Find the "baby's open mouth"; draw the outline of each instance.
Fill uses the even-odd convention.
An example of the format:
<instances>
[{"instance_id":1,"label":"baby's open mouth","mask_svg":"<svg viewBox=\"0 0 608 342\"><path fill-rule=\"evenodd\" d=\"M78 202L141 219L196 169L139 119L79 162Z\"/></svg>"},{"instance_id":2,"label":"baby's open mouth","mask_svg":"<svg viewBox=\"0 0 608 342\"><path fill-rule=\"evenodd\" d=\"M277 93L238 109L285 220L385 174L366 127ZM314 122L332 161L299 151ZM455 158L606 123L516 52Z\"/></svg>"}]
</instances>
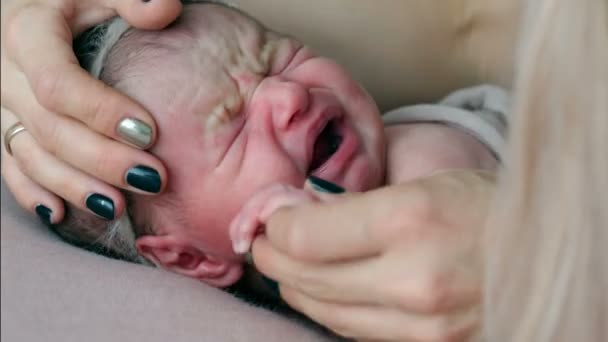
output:
<instances>
[{"instance_id":1,"label":"baby's open mouth","mask_svg":"<svg viewBox=\"0 0 608 342\"><path fill-rule=\"evenodd\" d=\"M342 137L339 132L336 120L335 119L328 122L325 127L319 135L314 143L312 160L309 166L308 174L311 174L323 166L339 148L342 142Z\"/></svg>"}]
</instances>

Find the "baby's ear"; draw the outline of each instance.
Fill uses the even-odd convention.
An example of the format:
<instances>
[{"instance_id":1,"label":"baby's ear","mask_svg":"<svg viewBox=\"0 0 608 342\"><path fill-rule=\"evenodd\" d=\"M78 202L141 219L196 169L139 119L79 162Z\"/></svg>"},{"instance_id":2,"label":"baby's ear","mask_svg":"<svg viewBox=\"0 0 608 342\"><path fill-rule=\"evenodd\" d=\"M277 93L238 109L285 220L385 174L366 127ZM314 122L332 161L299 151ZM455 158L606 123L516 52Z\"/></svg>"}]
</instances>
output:
<instances>
[{"instance_id":1,"label":"baby's ear","mask_svg":"<svg viewBox=\"0 0 608 342\"><path fill-rule=\"evenodd\" d=\"M136 242L138 253L158 266L169 271L197 279L212 286L219 287L226 287L232 285L241 277L243 270L241 263L211 256L194 247L186 241L175 237L171 235L146 235L138 238Z\"/></svg>"}]
</instances>

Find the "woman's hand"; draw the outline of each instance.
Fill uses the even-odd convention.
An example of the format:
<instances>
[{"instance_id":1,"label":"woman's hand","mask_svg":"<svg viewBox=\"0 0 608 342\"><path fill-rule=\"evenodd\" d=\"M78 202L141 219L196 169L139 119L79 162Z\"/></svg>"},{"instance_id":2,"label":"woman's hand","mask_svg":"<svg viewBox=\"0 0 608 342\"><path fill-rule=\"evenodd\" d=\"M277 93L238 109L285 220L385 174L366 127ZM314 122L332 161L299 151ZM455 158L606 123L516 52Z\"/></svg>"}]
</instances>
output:
<instances>
[{"instance_id":1,"label":"woman's hand","mask_svg":"<svg viewBox=\"0 0 608 342\"><path fill-rule=\"evenodd\" d=\"M181 10L180 0L28 0L2 0L2 45L1 56L2 78L2 138L13 124L21 122L26 130L14 135L9 144L12 155L2 148L2 175L22 206L39 214L45 221L56 223L64 216L64 206L60 197L83 209L88 208L95 213L106 218L117 217L124 208L124 198L116 187L147 193L155 193L161 191L166 172L158 159L142 151L154 143L155 127L153 119L140 105L91 77L80 68L72 50L72 36L117 14L138 28L159 29L173 21Z\"/></svg>"},{"instance_id":2,"label":"woman's hand","mask_svg":"<svg viewBox=\"0 0 608 342\"><path fill-rule=\"evenodd\" d=\"M426 178L361 194L347 194L326 203L313 202L294 207L285 207L274 213L266 223L266 234L256 239L253 245L253 255L257 269L280 283L281 296L294 308L341 335L362 340L415 341L471 340L476 334L479 326L481 293L480 264L480 242L482 230L494 188L493 175L471 171L451 171L436 174Z\"/></svg>"}]
</instances>

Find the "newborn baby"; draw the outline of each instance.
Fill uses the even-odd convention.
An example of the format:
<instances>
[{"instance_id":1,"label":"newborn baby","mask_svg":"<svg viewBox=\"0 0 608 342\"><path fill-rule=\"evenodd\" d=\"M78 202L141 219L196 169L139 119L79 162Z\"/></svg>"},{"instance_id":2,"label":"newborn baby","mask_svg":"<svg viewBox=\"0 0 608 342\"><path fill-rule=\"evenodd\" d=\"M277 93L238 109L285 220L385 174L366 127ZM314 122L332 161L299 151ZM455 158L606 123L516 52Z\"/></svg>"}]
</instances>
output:
<instances>
[{"instance_id":1,"label":"newborn baby","mask_svg":"<svg viewBox=\"0 0 608 342\"><path fill-rule=\"evenodd\" d=\"M283 189L301 188L310 174L337 184L350 191L365 191L385 184L404 181L446 168L494 168L501 138L491 118L503 115L497 112L461 110L455 107L483 108L483 94L495 88L474 88L471 96L457 95L452 105L403 108L387 115L387 122L395 125L385 129L375 102L349 75L345 69L331 60L315 55L310 49L293 39L271 31L244 13L220 4L187 4L181 17L165 30L156 32L131 29L121 20L115 20L82 38L86 52L83 64L93 75L141 103L154 117L158 125L158 139L151 152L164 161L168 171L167 191L156 197L128 194L128 213L110 224L86 223L80 218L54 228L69 241L89 248L100 245L121 258L152 263L167 270L200 280L213 286L226 287L236 282L243 273L243 256L258 227L241 228L234 224L236 253L230 238L229 226L246 203L279 183ZM458 115L445 117L444 108L452 108ZM257 213L247 219L259 223ZM73 211L71 218L81 215Z\"/></svg>"}]
</instances>

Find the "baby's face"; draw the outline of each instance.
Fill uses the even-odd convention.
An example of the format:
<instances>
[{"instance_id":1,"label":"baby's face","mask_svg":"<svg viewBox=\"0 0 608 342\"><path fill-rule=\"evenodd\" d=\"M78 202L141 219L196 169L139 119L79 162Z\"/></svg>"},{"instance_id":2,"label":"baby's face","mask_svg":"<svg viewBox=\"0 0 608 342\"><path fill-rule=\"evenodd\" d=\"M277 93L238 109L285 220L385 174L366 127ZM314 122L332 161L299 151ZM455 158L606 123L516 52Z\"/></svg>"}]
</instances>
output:
<instances>
[{"instance_id":1,"label":"baby's face","mask_svg":"<svg viewBox=\"0 0 608 342\"><path fill-rule=\"evenodd\" d=\"M174 29L159 33L138 33L130 39L135 44L164 35L171 46L154 51L142 50L141 54L153 56L130 71L131 76L115 84L141 103L155 115L159 129L158 141L152 151L165 162L169 175L167 192L156 199L145 199L157 203L174 203L174 205L156 205L163 222L160 233L178 233L215 257L237 260L232 250L227 227L240 208L253 194L271 184L280 183L301 187L307 176L311 174L341 185L351 191L361 191L378 186L383 181L385 146L382 123L375 103L341 66L328 59L316 56L308 49L295 41L264 30L251 20L231 10L218 6L187 6L183 19L191 31L190 35Z\"/></svg>"}]
</instances>

